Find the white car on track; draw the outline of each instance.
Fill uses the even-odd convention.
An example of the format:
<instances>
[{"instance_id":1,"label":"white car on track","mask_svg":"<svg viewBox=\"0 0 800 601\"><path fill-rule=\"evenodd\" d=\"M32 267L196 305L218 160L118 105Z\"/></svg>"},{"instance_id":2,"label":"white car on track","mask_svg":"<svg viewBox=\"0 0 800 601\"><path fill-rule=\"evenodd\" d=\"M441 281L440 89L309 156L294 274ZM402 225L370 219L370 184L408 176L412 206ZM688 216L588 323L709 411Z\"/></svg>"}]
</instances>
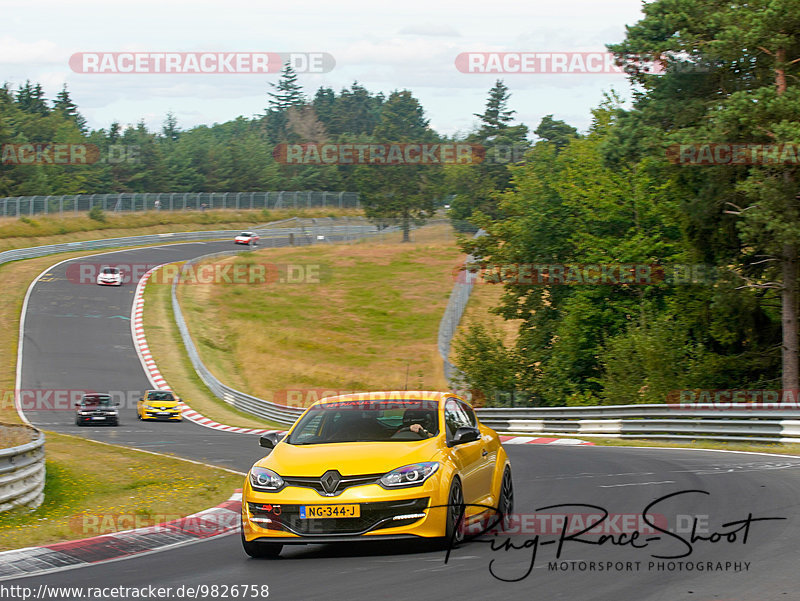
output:
<instances>
[{"instance_id":1,"label":"white car on track","mask_svg":"<svg viewBox=\"0 0 800 601\"><path fill-rule=\"evenodd\" d=\"M242 244L251 245L255 246L260 238L255 232L245 231L235 237L235 244Z\"/></svg>"},{"instance_id":2,"label":"white car on track","mask_svg":"<svg viewBox=\"0 0 800 601\"><path fill-rule=\"evenodd\" d=\"M97 277L97 285L104 285L121 286L123 282L123 278L120 269L113 267L103 267L100 271Z\"/></svg>"}]
</instances>

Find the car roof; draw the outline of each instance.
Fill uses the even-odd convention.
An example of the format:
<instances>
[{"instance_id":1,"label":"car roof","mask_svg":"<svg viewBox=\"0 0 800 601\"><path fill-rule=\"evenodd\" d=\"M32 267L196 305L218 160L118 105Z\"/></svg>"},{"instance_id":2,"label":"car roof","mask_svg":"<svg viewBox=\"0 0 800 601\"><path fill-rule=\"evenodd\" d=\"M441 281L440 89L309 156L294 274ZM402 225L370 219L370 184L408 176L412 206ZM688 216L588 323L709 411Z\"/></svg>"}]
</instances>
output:
<instances>
[{"instance_id":1,"label":"car roof","mask_svg":"<svg viewBox=\"0 0 800 601\"><path fill-rule=\"evenodd\" d=\"M452 392L432 391L382 391L380 392L369 392L355 393L326 397L315 402L311 406L331 403L350 402L348 401L361 402L395 400L409 400L432 401L438 404L442 401L448 398L456 398L465 402L462 398Z\"/></svg>"}]
</instances>

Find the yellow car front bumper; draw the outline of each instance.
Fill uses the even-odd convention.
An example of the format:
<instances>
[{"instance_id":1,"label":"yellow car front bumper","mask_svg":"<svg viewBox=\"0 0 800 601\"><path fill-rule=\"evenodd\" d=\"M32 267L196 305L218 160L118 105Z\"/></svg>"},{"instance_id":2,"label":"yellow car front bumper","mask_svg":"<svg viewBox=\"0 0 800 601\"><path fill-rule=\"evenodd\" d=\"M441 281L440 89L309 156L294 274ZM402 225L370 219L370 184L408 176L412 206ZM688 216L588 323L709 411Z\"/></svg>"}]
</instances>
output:
<instances>
[{"instance_id":1,"label":"yellow car front bumper","mask_svg":"<svg viewBox=\"0 0 800 601\"><path fill-rule=\"evenodd\" d=\"M247 482L243 490L242 509L243 534L247 541L280 542L286 544L362 539L401 538L437 538L445 535L446 521L446 493L443 493L433 478L421 486L392 490L387 490L376 484L353 487L334 497L321 496L314 489L289 486L276 493L254 491ZM306 518L302 516L303 508L323 505L359 505L360 517Z\"/></svg>"}]
</instances>

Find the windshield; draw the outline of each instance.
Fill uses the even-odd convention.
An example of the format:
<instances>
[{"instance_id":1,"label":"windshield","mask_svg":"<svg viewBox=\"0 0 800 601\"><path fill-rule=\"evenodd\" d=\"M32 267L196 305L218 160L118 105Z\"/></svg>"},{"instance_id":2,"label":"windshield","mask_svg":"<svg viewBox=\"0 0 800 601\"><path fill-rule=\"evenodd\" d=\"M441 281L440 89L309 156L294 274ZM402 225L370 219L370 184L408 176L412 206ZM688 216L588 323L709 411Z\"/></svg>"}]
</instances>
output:
<instances>
[{"instance_id":1,"label":"windshield","mask_svg":"<svg viewBox=\"0 0 800 601\"><path fill-rule=\"evenodd\" d=\"M243 237L249 237L253 235L249 232L243 232L239 235Z\"/></svg>"},{"instance_id":2,"label":"windshield","mask_svg":"<svg viewBox=\"0 0 800 601\"><path fill-rule=\"evenodd\" d=\"M111 406L111 397L107 395L99 395L97 396L87 396L83 398L81 404L85 406Z\"/></svg>"},{"instance_id":3,"label":"windshield","mask_svg":"<svg viewBox=\"0 0 800 601\"><path fill-rule=\"evenodd\" d=\"M173 401L174 399L173 395L169 392L162 392L152 392L148 394L148 400L153 401Z\"/></svg>"},{"instance_id":4,"label":"windshield","mask_svg":"<svg viewBox=\"0 0 800 601\"><path fill-rule=\"evenodd\" d=\"M118 274L119 272L117 268L104 268L103 271L104 274Z\"/></svg>"},{"instance_id":5,"label":"windshield","mask_svg":"<svg viewBox=\"0 0 800 601\"><path fill-rule=\"evenodd\" d=\"M322 404L311 408L300 420L287 440L288 444L317 444L347 442L417 441L437 435L439 431L438 416L438 403L430 401L392 399L384 401L348 401ZM419 424L425 432L417 433L415 424Z\"/></svg>"}]
</instances>

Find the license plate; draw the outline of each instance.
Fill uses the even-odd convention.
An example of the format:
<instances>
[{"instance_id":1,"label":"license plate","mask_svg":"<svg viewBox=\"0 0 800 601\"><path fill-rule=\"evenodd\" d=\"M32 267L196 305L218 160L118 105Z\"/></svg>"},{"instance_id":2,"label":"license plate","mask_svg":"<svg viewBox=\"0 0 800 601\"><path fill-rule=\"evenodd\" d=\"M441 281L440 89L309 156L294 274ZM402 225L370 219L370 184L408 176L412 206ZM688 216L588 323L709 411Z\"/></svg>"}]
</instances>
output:
<instances>
[{"instance_id":1,"label":"license plate","mask_svg":"<svg viewBox=\"0 0 800 601\"><path fill-rule=\"evenodd\" d=\"M94 420L103 420L107 419L103 416L95 416L90 419Z\"/></svg>"},{"instance_id":2,"label":"license plate","mask_svg":"<svg viewBox=\"0 0 800 601\"><path fill-rule=\"evenodd\" d=\"M171 413L167 412L159 412L158 415L164 416L168 416L172 415Z\"/></svg>"},{"instance_id":3,"label":"license plate","mask_svg":"<svg viewBox=\"0 0 800 601\"><path fill-rule=\"evenodd\" d=\"M355 504L349 505L322 505L300 506L300 516L302 519L323 518L355 518L360 517L360 505Z\"/></svg>"}]
</instances>

